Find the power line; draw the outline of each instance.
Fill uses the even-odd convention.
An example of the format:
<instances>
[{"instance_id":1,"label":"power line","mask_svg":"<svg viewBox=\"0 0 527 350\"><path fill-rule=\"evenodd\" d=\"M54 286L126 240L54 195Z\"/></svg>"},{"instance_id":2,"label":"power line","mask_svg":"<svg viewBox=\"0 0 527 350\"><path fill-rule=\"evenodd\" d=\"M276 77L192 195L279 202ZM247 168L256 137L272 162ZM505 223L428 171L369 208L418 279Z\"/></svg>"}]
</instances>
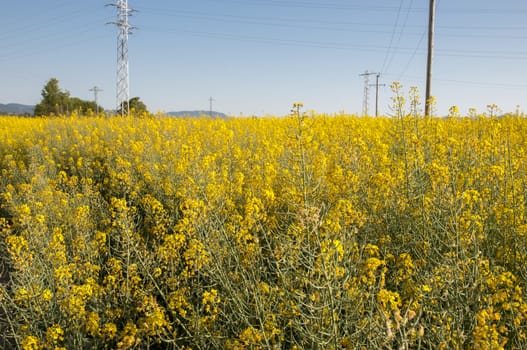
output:
<instances>
[{"instance_id":1,"label":"power line","mask_svg":"<svg viewBox=\"0 0 527 350\"><path fill-rule=\"evenodd\" d=\"M213 32L196 31L180 30L178 34L184 33L190 35L207 38L230 40L244 42L252 42L279 45L306 47L325 49L346 50L358 50L370 52L381 52L386 50L386 46L368 45L352 45L344 43L316 41L286 39L258 36L252 36ZM508 51L466 50L455 50L441 49L436 51L438 56L448 56L484 58L527 59L527 51ZM415 47L399 47L398 52L402 54L415 55L418 53L421 55L426 53L425 52L415 53Z\"/></svg>"},{"instance_id":2,"label":"power line","mask_svg":"<svg viewBox=\"0 0 527 350\"><path fill-rule=\"evenodd\" d=\"M424 31L421 36L414 50L406 64L403 69L399 75L397 79L399 81L401 78L406 72L416 55L421 46L422 43L426 35L426 31Z\"/></svg>"},{"instance_id":3,"label":"power line","mask_svg":"<svg viewBox=\"0 0 527 350\"><path fill-rule=\"evenodd\" d=\"M318 18L310 18L307 20L302 18L289 16L290 17L270 16L253 16L226 14L215 12L208 12L178 9L176 10L171 10L164 8L143 7L141 12L167 17L171 17L210 20L233 23L238 21L244 23L263 24L260 22L267 22L264 24L272 24L289 26L293 23L298 23L303 24L302 28L306 28L320 29L316 26L311 27L310 24L337 26L348 26L371 27L376 28L385 27L393 29L393 25L382 22L375 23L369 22L345 21L340 21L335 18L329 20L325 20ZM504 26L488 25L484 26L458 25L438 25L437 29L458 29L467 30L471 32L475 30L512 30L521 31L527 29L527 26ZM422 25L415 25L406 24L405 27L412 28L421 29ZM415 9L412 2L407 8L407 15ZM419 8L419 12L425 12L426 8ZM519 12L511 9L510 13L517 13ZM392 30L388 31L384 31L381 33L392 33ZM443 8L441 12L446 12ZM395 6L393 10L398 9Z\"/></svg>"},{"instance_id":4,"label":"power line","mask_svg":"<svg viewBox=\"0 0 527 350\"><path fill-rule=\"evenodd\" d=\"M224 0L221 2L227 2L244 5L255 6L262 5L267 6L269 5L290 8L308 8L325 9L348 10L381 11L392 12L397 9L397 6L382 6L360 5L351 4L349 5L343 5L340 3L332 3L325 1L292 1L270 0ZM506 8L482 8L466 7L462 8L448 7L441 10L445 13L462 14L487 14L491 15L498 14L521 14L527 12L527 8ZM426 7L421 7L419 8L414 8L413 11L428 12ZM217 3L217 0L205 0L207 1Z\"/></svg>"},{"instance_id":5,"label":"power line","mask_svg":"<svg viewBox=\"0 0 527 350\"><path fill-rule=\"evenodd\" d=\"M382 71L385 71L387 61L390 55L394 37L395 35L398 24L401 11L404 1L405 0L401 0L400 3L397 14L395 22L390 39L388 47L382 66Z\"/></svg>"},{"instance_id":6,"label":"power line","mask_svg":"<svg viewBox=\"0 0 527 350\"><path fill-rule=\"evenodd\" d=\"M437 78L433 81L440 82L445 82L451 84L451 83L469 86L478 86L483 87L496 88L514 90L522 90L527 89L527 84L515 84L497 83L493 83L477 81L472 81L453 79L437 79Z\"/></svg>"},{"instance_id":7,"label":"power line","mask_svg":"<svg viewBox=\"0 0 527 350\"><path fill-rule=\"evenodd\" d=\"M448 87L454 84L468 86L495 88L514 90L522 90L527 89L527 84L515 84L499 83L480 81L463 80L455 79L450 79L438 78L434 78L434 83L448 83ZM406 76L407 79L417 82L422 81L422 76ZM385 74L385 76L395 77L395 75L391 74ZM397 79L400 79L400 75Z\"/></svg>"},{"instance_id":8,"label":"power line","mask_svg":"<svg viewBox=\"0 0 527 350\"><path fill-rule=\"evenodd\" d=\"M304 20L299 22L289 19L283 19L259 17L236 16L228 15L190 14L185 13L172 15L165 13L160 13L160 15L179 18L186 18L194 20L202 20L208 22L213 21L232 24L235 23L245 24L255 26L267 26L285 28L289 28L315 30L361 33L384 34L391 33L388 31L382 30L378 30L378 25L355 22L343 23L320 21L312 22L318 25L314 25L306 24ZM361 29L366 26L371 26L375 28L371 30ZM361 28L352 28L348 25L356 25ZM348 26L345 28L337 26Z\"/></svg>"},{"instance_id":9,"label":"power line","mask_svg":"<svg viewBox=\"0 0 527 350\"><path fill-rule=\"evenodd\" d=\"M383 69L383 71L388 71L395 56L402 38L404 32L408 22L410 12L412 8L413 2L413 0L410 0L410 4L408 5L406 15L400 30L399 33L397 41L395 45L395 50L392 54L387 64Z\"/></svg>"},{"instance_id":10,"label":"power line","mask_svg":"<svg viewBox=\"0 0 527 350\"><path fill-rule=\"evenodd\" d=\"M345 32L376 34L380 35L393 33L393 31L383 30L378 29L390 26L382 23L347 22L312 20L307 21L289 18L238 16L189 11L180 11L174 12L151 9L148 9L143 12L166 17L174 17L180 19L190 19L194 21L202 20L208 23L212 21L231 24L235 23L246 24L252 26L266 26L284 28L307 29L307 30ZM514 30L517 34L527 30L527 27L498 27L482 26L478 27L448 26L435 26L439 29L443 29L437 34L442 37L470 38L521 39L527 39L527 35L508 35L488 33L482 33L482 31L488 30L492 31L497 30ZM422 32L405 32L405 28L422 28L422 26L407 24L409 12L407 14L399 32L398 38L396 44L391 46L397 49L404 34L408 35L420 36ZM165 33L171 31L175 31L179 33L181 29L174 29L167 27L154 27L150 26L146 29ZM471 33L448 33L443 30L469 30ZM385 68L386 70L390 66L395 54L393 53ZM161 21L159 23L171 23L173 22ZM477 27L478 33L473 32ZM366 29L371 26L373 29Z\"/></svg>"},{"instance_id":11,"label":"power line","mask_svg":"<svg viewBox=\"0 0 527 350\"><path fill-rule=\"evenodd\" d=\"M235 3L243 5L258 5L273 6L289 8L321 9L336 10L345 10L354 11L359 10L377 12L382 11L391 12L397 8L393 6L383 6L361 5L353 5L355 4L343 5L340 3L331 3L324 1L317 2L315 1L291 1L269 0L260 0L252 1L245 0L241 1L237 0L223 0L226 2ZM422 12L426 10L425 8L420 8L415 10L417 10Z\"/></svg>"},{"instance_id":12,"label":"power line","mask_svg":"<svg viewBox=\"0 0 527 350\"><path fill-rule=\"evenodd\" d=\"M40 34L42 34L46 28L46 30L56 28L58 33L63 29L59 28L66 23L71 22L73 30L75 24L75 28L82 24L87 25L100 22L98 20L83 23L79 23L78 15L86 12L86 9L77 9L74 11L68 12L58 16L56 16L38 21L33 20L27 23L23 22L28 19L21 20L17 25L10 28L8 27L0 33L0 38L4 39L8 39L15 34L23 34L25 37L29 34L34 32ZM71 20L73 18L77 19L75 21Z\"/></svg>"}]
</instances>

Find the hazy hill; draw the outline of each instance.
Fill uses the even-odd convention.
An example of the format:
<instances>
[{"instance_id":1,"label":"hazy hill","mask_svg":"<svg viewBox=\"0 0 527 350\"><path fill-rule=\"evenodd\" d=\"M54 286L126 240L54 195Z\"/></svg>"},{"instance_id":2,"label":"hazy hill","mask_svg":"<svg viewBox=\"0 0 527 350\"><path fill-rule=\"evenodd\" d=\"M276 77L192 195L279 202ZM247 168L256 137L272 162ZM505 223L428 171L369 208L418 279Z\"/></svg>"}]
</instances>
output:
<instances>
[{"instance_id":1,"label":"hazy hill","mask_svg":"<svg viewBox=\"0 0 527 350\"><path fill-rule=\"evenodd\" d=\"M164 113L165 115L177 117L188 118L195 118L204 116L208 116L210 115L210 111L198 110L194 110L196 111L176 111L168 112ZM212 116L213 118L217 118L224 119L228 117L226 114L220 112L212 111Z\"/></svg>"},{"instance_id":2,"label":"hazy hill","mask_svg":"<svg viewBox=\"0 0 527 350\"><path fill-rule=\"evenodd\" d=\"M0 114L5 115L33 115L35 106L30 105L26 105L14 103L9 103L7 104L0 104ZM196 118L210 115L210 111L200 110L195 110L193 111L173 111L165 113L165 115L184 118ZM213 111L212 114L213 118L225 119L229 117L225 114L220 112Z\"/></svg>"},{"instance_id":3,"label":"hazy hill","mask_svg":"<svg viewBox=\"0 0 527 350\"><path fill-rule=\"evenodd\" d=\"M34 106L14 103L10 103L6 104L0 104L0 114L17 115L28 115L28 114L32 115L34 111Z\"/></svg>"}]
</instances>

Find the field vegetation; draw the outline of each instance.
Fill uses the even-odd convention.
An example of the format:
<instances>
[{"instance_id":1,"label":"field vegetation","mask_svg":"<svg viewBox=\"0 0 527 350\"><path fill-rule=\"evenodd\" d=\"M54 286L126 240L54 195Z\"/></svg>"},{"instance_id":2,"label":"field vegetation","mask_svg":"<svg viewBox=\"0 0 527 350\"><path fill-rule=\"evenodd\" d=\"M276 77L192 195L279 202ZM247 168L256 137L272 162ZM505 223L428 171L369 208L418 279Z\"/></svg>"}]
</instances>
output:
<instances>
[{"instance_id":1,"label":"field vegetation","mask_svg":"<svg viewBox=\"0 0 527 350\"><path fill-rule=\"evenodd\" d=\"M415 100L407 104L395 86L394 117L375 118L304 113L301 104L295 104L292 116L277 118L179 119L150 115L131 117L76 116L47 118L0 117L0 347L26 349L527 349L527 120L516 116L461 116L453 107L450 118L421 118Z\"/></svg>"}]
</instances>

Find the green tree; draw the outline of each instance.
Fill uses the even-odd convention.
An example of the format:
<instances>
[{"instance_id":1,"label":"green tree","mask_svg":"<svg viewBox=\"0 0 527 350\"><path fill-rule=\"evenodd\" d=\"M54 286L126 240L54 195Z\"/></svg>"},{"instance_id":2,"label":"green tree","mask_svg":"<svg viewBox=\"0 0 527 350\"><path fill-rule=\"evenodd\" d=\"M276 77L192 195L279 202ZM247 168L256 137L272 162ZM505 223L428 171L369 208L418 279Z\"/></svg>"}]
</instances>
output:
<instances>
[{"instance_id":1,"label":"green tree","mask_svg":"<svg viewBox=\"0 0 527 350\"><path fill-rule=\"evenodd\" d=\"M81 112L96 111L97 109L95 102L83 100L77 97L70 97L70 92L61 90L59 86L59 81L55 78L51 78L44 87L41 92L42 98L41 102L35 106L34 114L37 116L50 115L68 114L74 111ZM103 108L99 106L99 110L103 110Z\"/></svg>"},{"instance_id":2,"label":"green tree","mask_svg":"<svg viewBox=\"0 0 527 350\"><path fill-rule=\"evenodd\" d=\"M148 110L146 105L141 101L139 97L134 97L129 100L128 105L129 103L129 110L131 115L140 115L144 113L148 113ZM123 102L117 112L120 115L125 114L127 113L123 113L124 102Z\"/></svg>"},{"instance_id":3,"label":"green tree","mask_svg":"<svg viewBox=\"0 0 527 350\"><path fill-rule=\"evenodd\" d=\"M42 90L41 94L42 98L41 102L35 106L34 114L38 116L43 115L58 114L62 114L67 112L69 99L69 93L60 89L58 80L55 78L51 78L46 84Z\"/></svg>"},{"instance_id":4,"label":"green tree","mask_svg":"<svg viewBox=\"0 0 527 350\"><path fill-rule=\"evenodd\" d=\"M97 106L95 102L91 101L82 100L82 99L75 97L73 97L69 99L68 104L68 110L71 111L86 112L90 111L94 112L97 110ZM104 109L100 106L99 105L99 110L103 110Z\"/></svg>"}]
</instances>

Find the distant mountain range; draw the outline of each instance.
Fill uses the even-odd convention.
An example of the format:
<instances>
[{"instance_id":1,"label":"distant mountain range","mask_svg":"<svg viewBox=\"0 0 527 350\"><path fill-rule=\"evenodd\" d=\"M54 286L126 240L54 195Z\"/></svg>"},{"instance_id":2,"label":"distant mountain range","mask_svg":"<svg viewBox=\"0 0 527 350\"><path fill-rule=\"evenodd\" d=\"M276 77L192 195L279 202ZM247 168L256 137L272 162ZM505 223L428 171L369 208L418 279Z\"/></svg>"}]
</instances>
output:
<instances>
[{"instance_id":1,"label":"distant mountain range","mask_svg":"<svg viewBox=\"0 0 527 350\"><path fill-rule=\"evenodd\" d=\"M10 103L6 104L0 104L0 114L9 115L32 115L34 111L35 106L30 105L26 105L14 103Z\"/></svg>"},{"instance_id":2,"label":"distant mountain range","mask_svg":"<svg viewBox=\"0 0 527 350\"><path fill-rule=\"evenodd\" d=\"M6 104L0 104L0 115L33 115L35 106L30 105L26 105L14 103L10 103ZM170 116L184 118L196 118L210 115L210 111L200 110L196 110L192 111L173 111L164 113L165 115ZM220 112L212 111L212 117L215 118L225 119L229 117L225 114Z\"/></svg>"},{"instance_id":3,"label":"distant mountain range","mask_svg":"<svg viewBox=\"0 0 527 350\"><path fill-rule=\"evenodd\" d=\"M176 111L168 112L164 113L165 115L184 118L196 118L206 116L206 117L210 116L211 112L210 111L200 110L195 110L193 111ZM212 111L212 117L214 118L225 119L229 117L225 114L220 112Z\"/></svg>"}]
</instances>

